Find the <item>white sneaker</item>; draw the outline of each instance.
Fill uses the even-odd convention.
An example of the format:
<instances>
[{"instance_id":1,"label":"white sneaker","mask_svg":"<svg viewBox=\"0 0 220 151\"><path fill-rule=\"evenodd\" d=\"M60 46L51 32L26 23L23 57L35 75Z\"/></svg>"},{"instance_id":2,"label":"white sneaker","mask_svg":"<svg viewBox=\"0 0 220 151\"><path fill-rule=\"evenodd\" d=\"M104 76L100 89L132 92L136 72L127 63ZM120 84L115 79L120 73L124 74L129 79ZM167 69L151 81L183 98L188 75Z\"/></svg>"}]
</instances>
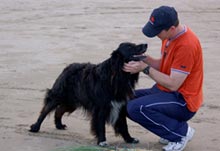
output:
<instances>
[{"instance_id":1,"label":"white sneaker","mask_svg":"<svg viewBox=\"0 0 220 151\"><path fill-rule=\"evenodd\" d=\"M169 140L162 138L160 138L159 140L159 144L160 143L164 145L167 145L169 142Z\"/></svg>"},{"instance_id":2,"label":"white sneaker","mask_svg":"<svg viewBox=\"0 0 220 151\"><path fill-rule=\"evenodd\" d=\"M194 134L195 130L193 128L189 127L188 126L187 134L186 136L182 138L180 142L169 142L168 145L167 145L163 147L163 151L183 151L183 150L186 146L187 143L189 143L187 142L191 140Z\"/></svg>"}]
</instances>

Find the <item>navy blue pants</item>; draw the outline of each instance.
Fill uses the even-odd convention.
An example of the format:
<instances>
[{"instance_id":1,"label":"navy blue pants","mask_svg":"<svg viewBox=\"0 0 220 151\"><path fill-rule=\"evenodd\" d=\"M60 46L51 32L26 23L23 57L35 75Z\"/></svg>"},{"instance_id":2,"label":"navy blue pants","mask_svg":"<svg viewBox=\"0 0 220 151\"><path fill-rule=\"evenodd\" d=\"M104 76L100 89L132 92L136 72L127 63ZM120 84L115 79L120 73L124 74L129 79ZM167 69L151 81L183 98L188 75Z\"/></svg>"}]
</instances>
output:
<instances>
[{"instance_id":1,"label":"navy blue pants","mask_svg":"<svg viewBox=\"0 0 220 151\"><path fill-rule=\"evenodd\" d=\"M186 103L184 99L180 93L176 92L166 92L159 90L155 84L152 88L148 89L141 89L135 91L135 99L128 101L127 108L128 115L130 119L138 123L142 126L158 136L173 142L177 142L181 140L182 137L186 136L187 131L188 127L187 121L193 117L195 113L188 110Z\"/></svg>"}]
</instances>

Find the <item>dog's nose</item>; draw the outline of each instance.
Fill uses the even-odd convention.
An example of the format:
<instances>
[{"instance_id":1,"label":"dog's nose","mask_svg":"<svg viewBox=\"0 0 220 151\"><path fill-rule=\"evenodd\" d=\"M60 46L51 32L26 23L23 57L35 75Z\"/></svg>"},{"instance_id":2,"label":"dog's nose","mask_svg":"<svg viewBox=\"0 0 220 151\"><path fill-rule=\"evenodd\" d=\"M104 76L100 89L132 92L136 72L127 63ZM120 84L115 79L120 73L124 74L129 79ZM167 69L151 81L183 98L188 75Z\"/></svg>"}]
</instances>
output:
<instances>
[{"instance_id":1,"label":"dog's nose","mask_svg":"<svg viewBox=\"0 0 220 151\"><path fill-rule=\"evenodd\" d=\"M144 49L147 49L148 48L148 44L144 44L142 45Z\"/></svg>"},{"instance_id":2,"label":"dog's nose","mask_svg":"<svg viewBox=\"0 0 220 151\"><path fill-rule=\"evenodd\" d=\"M144 48L145 46L147 49L148 45L149 44L144 44Z\"/></svg>"}]
</instances>

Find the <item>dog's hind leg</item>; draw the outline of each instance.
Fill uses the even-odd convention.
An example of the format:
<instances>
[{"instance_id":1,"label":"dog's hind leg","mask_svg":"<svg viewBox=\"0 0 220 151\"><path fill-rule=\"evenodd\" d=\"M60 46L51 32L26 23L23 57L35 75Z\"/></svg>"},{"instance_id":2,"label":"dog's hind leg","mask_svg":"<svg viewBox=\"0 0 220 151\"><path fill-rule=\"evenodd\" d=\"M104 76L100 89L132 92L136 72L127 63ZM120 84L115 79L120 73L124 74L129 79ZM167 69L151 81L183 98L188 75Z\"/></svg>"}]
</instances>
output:
<instances>
[{"instance_id":1,"label":"dog's hind leg","mask_svg":"<svg viewBox=\"0 0 220 151\"><path fill-rule=\"evenodd\" d=\"M113 125L116 134L120 134L127 143L135 143L133 144L139 143L139 140L135 138L131 137L128 131L128 127L126 117L126 110L125 106L123 106L119 115L119 117L116 122L114 126Z\"/></svg>"},{"instance_id":2,"label":"dog's hind leg","mask_svg":"<svg viewBox=\"0 0 220 151\"><path fill-rule=\"evenodd\" d=\"M48 102L50 103L45 104L41 112L39 117L38 118L36 123L31 125L30 130L32 132L38 132L40 129L40 127L43 121L47 115L49 113L56 108L57 104L58 103L52 102Z\"/></svg>"},{"instance_id":3,"label":"dog's hind leg","mask_svg":"<svg viewBox=\"0 0 220 151\"><path fill-rule=\"evenodd\" d=\"M59 106L56 108L54 119L55 119L55 124L56 128L62 130L66 129L67 126L64 124L62 124L62 116L63 116L65 112L69 112L69 114L73 112L76 108L77 107L64 105L63 104Z\"/></svg>"}]
</instances>

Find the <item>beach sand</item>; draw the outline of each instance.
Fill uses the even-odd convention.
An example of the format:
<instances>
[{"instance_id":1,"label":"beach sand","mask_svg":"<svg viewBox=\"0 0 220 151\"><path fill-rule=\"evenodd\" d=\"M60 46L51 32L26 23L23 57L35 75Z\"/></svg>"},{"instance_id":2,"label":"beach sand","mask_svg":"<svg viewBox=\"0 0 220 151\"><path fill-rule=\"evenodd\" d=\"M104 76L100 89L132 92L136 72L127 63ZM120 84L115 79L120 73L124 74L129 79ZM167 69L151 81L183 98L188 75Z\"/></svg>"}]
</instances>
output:
<instances>
[{"instance_id":1,"label":"beach sand","mask_svg":"<svg viewBox=\"0 0 220 151\"><path fill-rule=\"evenodd\" d=\"M157 38L150 39L144 36L141 31L143 25L147 22L152 9L161 5L169 5L174 6L179 13L180 22L188 26L196 33L200 40L203 48L205 76L204 79L204 102L201 108L189 124L197 130L192 141L188 143L185 151L220 151L220 105L219 101L220 95L220 58L219 60L220 52L220 0L208 0L204 1L196 0L165 0L153 0L155 1L145 0L140 1L134 0L113 0L109 1L97 0L2 0L0 6L0 118L0 151L52 151L62 148L70 148L76 146L89 146L96 145L96 141L90 133L89 122L80 110L70 115L65 115L63 121L69 128L63 132L55 129L53 120L53 114L47 117L42 125L40 132L35 134L28 131L30 125L36 121L42 106L46 89L51 87L54 81L66 65L75 62L86 62L97 63L101 62L110 56L111 52L122 42L128 41L138 43L148 42L149 48L147 53L155 57L160 57L160 40ZM139 139L141 143L134 145L128 145L119 137L115 137L112 128L107 125L107 137L108 143L112 146L143 148L155 151L161 150L162 146L158 142L159 138L132 121L128 120L129 130L132 136ZM142 88L151 87L154 82L146 76L141 74L137 88Z\"/></svg>"}]
</instances>

